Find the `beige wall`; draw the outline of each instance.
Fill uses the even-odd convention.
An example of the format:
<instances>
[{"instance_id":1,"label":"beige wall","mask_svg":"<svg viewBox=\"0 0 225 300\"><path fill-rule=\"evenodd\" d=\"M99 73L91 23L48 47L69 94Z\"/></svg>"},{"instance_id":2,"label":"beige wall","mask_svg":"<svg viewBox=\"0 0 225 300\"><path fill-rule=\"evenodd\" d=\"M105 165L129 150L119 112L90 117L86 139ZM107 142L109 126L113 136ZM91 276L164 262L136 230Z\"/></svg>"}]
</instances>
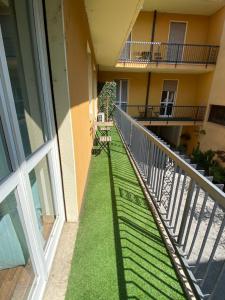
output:
<instances>
[{"instance_id":1,"label":"beige wall","mask_svg":"<svg viewBox=\"0 0 225 300\"><path fill-rule=\"evenodd\" d=\"M83 1L81 0L64 0L64 9L65 31L66 39L67 57L68 75L72 118L73 132L73 136L75 148L76 174L77 184L78 206L79 212L81 207L91 156L91 152L93 139L92 124L92 115L90 115L89 95L88 72L88 61L87 44L89 44L91 52L94 53L90 36L88 22ZM94 64L94 58L92 54L92 65Z\"/></svg>"}]
</instances>

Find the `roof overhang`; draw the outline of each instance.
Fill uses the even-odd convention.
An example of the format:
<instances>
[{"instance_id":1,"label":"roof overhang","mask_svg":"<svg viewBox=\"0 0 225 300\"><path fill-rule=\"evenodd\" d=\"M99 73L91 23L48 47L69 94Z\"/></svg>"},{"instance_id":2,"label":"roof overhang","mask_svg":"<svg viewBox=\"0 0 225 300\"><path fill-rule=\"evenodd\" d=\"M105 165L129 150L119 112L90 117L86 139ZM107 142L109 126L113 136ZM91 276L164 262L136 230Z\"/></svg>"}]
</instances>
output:
<instances>
[{"instance_id":1,"label":"roof overhang","mask_svg":"<svg viewBox=\"0 0 225 300\"><path fill-rule=\"evenodd\" d=\"M113 66L115 65L120 54L123 46L132 28L141 9L142 9L144 0L113 0L109 1L103 0L85 0L85 4L92 38L95 55L97 62L100 66Z\"/></svg>"}]
</instances>

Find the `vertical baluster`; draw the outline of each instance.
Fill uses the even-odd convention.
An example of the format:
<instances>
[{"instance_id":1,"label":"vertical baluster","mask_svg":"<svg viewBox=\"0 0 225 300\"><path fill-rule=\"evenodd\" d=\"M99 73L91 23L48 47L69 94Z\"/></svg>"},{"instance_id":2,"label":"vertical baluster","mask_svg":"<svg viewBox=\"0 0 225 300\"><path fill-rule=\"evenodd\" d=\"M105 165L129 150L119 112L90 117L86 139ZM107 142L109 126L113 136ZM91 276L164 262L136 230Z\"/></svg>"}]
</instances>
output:
<instances>
[{"instance_id":1,"label":"vertical baluster","mask_svg":"<svg viewBox=\"0 0 225 300\"><path fill-rule=\"evenodd\" d=\"M173 165L173 170L172 181L169 194L168 205L166 211L166 219L168 219L170 208L171 208L172 196L174 185L176 174L176 170L177 166L174 161L173 163L172 161Z\"/></svg>"},{"instance_id":2,"label":"vertical baluster","mask_svg":"<svg viewBox=\"0 0 225 300\"><path fill-rule=\"evenodd\" d=\"M183 249L185 252L187 244L187 243L189 236L190 231L193 220L196 207L198 198L199 196L200 189L199 185L196 189L196 191L193 204L192 205L191 211L187 227L187 229L184 241Z\"/></svg>"},{"instance_id":3,"label":"vertical baluster","mask_svg":"<svg viewBox=\"0 0 225 300\"><path fill-rule=\"evenodd\" d=\"M157 146L156 152L156 156L154 162L155 167L154 170L153 184L152 188L154 194L155 192L155 185L157 184L156 181L158 169L158 165L159 153L159 149Z\"/></svg>"},{"instance_id":4,"label":"vertical baluster","mask_svg":"<svg viewBox=\"0 0 225 300\"><path fill-rule=\"evenodd\" d=\"M208 193L205 193L205 194L201 208L199 215L198 221L196 226L194 234L192 240L191 245L188 252L187 257L188 258L189 258L191 254L197 237L199 230L202 219L202 216L205 209L206 204L208 197Z\"/></svg>"},{"instance_id":5,"label":"vertical baluster","mask_svg":"<svg viewBox=\"0 0 225 300\"><path fill-rule=\"evenodd\" d=\"M155 161L156 154L157 148L155 144L153 146L153 150L152 165L150 177L150 183L149 185L152 190L152 184L154 175Z\"/></svg>"},{"instance_id":6,"label":"vertical baluster","mask_svg":"<svg viewBox=\"0 0 225 300\"><path fill-rule=\"evenodd\" d=\"M223 266L220 272L218 277L217 278L216 283L211 294L208 299L209 300L213 300L217 299L215 297L216 292L218 291L218 287L221 283L221 281L224 277L225 271L225 260L223 263Z\"/></svg>"},{"instance_id":7,"label":"vertical baluster","mask_svg":"<svg viewBox=\"0 0 225 300\"><path fill-rule=\"evenodd\" d=\"M196 262L196 267L194 271L194 273L198 273L197 272L199 268L199 265L203 252L205 248L205 247L208 237L210 231L214 218L217 207L217 204L214 202L213 208L211 213L210 216L210 217L205 234L204 235L203 241L202 241L198 256Z\"/></svg>"},{"instance_id":8,"label":"vertical baluster","mask_svg":"<svg viewBox=\"0 0 225 300\"><path fill-rule=\"evenodd\" d=\"M186 182L187 178L187 176L188 175L184 174L182 185L182 186L179 199L178 206L175 217L175 221L173 231L175 235L176 232L177 226L180 213L181 206L183 199L183 195Z\"/></svg>"},{"instance_id":9,"label":"vertical baluster","mask_svg":"<svg viewBox=\"0 0 225 300\"><path fill-rule=\"evenodd\" d=\"M220 227L219 231L216 237L215 243L214 244L208 261L206 270L202 281L200 285L202 287L203 287L208 275L211 265L213 261L213 259L220 241L222 234L224 230L225 224L225 216L223 216L223 219L221 224Z\"/></svg>"},{"instance_id":10,"label":"vertical baluster","mask_svg":"<svg viewBox=\"0 0 225 300\"><path fill-rule=\"evenodd\" d=\"M180 184L180 180L182 171L180 167L179 169L178 176L175 190L174 199L172 206L170 219L169 221L169 225L171 226L173 219L173 218L175 211L175 207L177 203L176 204L177 200L177 197Z\"/></svg>"},{"instance_id":11,"label":"vertical baluster","mask_svg":"<svg viewBox=\"0 0 225 300\"><path fill-rule=\"evenodd\" d=\"M160 201L161 186L162 184L163 175L163 171L165 163L166 158L166 154L162 151L161 158L160 168L159 177L159 181L157 190L156 194L157 192L157 201Z\"/></svg>"},{"instance_id":12,"label":"vertical baluster","mask_svg":"<svg viewBox=\"0 0 225 300\"><path fill-rule=\"evenodd\" d=\"M180 227L178 237L178 244L181 245L183 240L185 230L187 223L188 214L192 200L193 193L195 185L194 181L191 179L189 186L188 193L186 198L185 205L182 217L182 221Z\"/></svg>"}]
</instances>

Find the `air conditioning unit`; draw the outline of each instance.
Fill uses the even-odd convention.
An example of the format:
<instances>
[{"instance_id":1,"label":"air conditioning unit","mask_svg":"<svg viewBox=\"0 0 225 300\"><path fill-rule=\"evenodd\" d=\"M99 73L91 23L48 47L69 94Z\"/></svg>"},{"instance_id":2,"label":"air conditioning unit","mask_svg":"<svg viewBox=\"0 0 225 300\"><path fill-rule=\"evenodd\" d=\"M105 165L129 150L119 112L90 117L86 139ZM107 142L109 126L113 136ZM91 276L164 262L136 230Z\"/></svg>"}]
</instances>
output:
<instances>
[{"instance_id":1,"label":"air conditioning unit","mask_svg":"<svg viewBox=\"0 0 225 300\"><path fill-rule=\"evenodd\" d=\"M105 116L104 112L100 112L102 113L98 113L97 117L97 121L100 122L105 122Z\"/></svg>"}]
</instances>

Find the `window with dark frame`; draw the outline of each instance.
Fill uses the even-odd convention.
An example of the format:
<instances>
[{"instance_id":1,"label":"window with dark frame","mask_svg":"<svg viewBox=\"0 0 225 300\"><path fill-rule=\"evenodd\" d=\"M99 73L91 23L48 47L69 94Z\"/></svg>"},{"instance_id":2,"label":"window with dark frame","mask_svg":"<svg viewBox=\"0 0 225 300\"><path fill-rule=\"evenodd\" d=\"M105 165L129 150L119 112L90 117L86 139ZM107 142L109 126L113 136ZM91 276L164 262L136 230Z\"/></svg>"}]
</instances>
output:
<instances>
[{"instance_id":1,"label":"window with dark frame","mask_svg":"<svg viewBox=\"0 0 225 300\"><path fill-rule=\"evenodd\" d=\"M225 126L225 106L219 105L211 105L208 121L211 122L218 124L223 125Z\"/></svg>"}]
</instances>

